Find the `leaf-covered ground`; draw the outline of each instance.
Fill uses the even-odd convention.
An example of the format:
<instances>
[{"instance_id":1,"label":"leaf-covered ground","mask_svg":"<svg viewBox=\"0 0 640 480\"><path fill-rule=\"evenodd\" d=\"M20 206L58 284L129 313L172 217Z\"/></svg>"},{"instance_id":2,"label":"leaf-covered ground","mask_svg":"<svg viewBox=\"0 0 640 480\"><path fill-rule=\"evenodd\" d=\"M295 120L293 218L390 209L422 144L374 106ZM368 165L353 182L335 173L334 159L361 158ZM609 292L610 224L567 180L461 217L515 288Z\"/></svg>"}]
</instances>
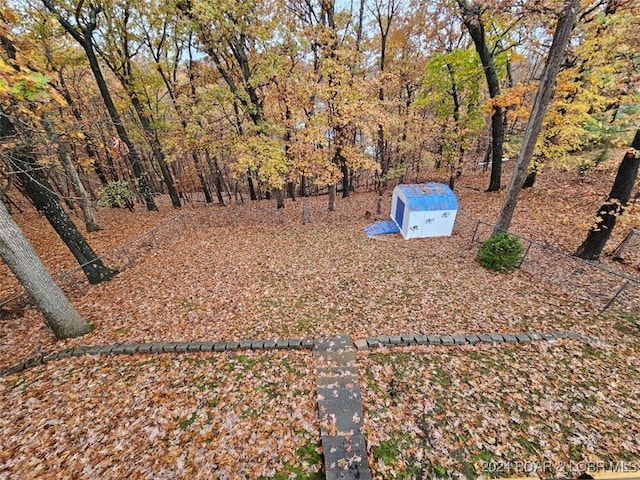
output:
<instances>
[{"instance_id":1,"label":"leaf-covered ground","mask_svg":"<svg viewBox=\"0 0 640 480\"><path fill-rule=\"evenodd\" d=\"M69 359L2 381L3 412L0 418L0 475L4 478L133 478L148 479L203 478L236 478L239 473L246 478L282 476L304 472L309 475L322 469L319 451L319 424L314 412L315 392L314 373L308 353L276 352L266 355L247 352L240 354L138 357Z\"/></svg>"},{"instance_id":2,"label":"leaf-covered ground","mask_svg":"<svg viewBox=\"0 0 640 480\"><path fill-rule=\"evenodd\" d=\"M592 346L568 341L511 347L404 350L361 356L369 456L378 478L389 478L392 471L409 478L423 474L484 474L479 459L512 466L519 460L554 463L592 459L638 461L638 344L640 313L637 286L629 287L605 313L600 312L624 280L534 245L522 269L510 275L495 274L478 267L470 240L476 226L469 217L493 222L503 194L484 194L486 174L468 171L457 183L462 214L452 237L404 241L397 234L375 240L364 237L363 226L376 220L376 195L363 193L339 202L338 212L326 213L325 197L288 202L284 212L275 212L272 202L224 207L185 208L180 218L165 204L160 214L102 209L98 217L105 230L88 236L97 253L111 252L108 261L127 267L111 282L69 290L74 305L97 327L89 336L56 343L45 329L38 310L15 303L4 306L0 320L0 369L41 351L46 353L77 345L159 341L204 341L306 337L345 333L356 339L377 335L540 331L565 329L603 338L608 344ZM313 366L310 353L260 353L67 359L1 379L0 476L60 478L63 472L71 478L222 478L293 477L313 474L318 468ZM614 172L611 168L579 182L573 172L551 172L541 176L537 187L524 193L511 230L569 253L577 248L610 187ZM54 273L74 268L72 259L43 219L29 211L15 217ZM622 266L604 257L605 264L638 276L637 244L630 249ZM0 299L18 291L14 278L0 264ZM631 227L622 223L614 233L608 252L622 240ZM302 203L308 204L312 222L302 225ZM138 253L130 263L122 245ZM383 197L383 218L391 201Z\"/></svg>"},{"instance_id":3,"label":"leaf-covered ground","mask_svg":"<svg viewBox=\"0 0 640 480\"><path fill-rule=\"evenodd\" d=\"M537 476L541 478L574 478L588 470L600 469L637 471L640 466L640 361L636 349L628 346L595 346L569 341L516 346L410 349L361 356L365 413L365 429L368 433L371 462L379 478L389 478Z\"/></svg>"}]
</instances>

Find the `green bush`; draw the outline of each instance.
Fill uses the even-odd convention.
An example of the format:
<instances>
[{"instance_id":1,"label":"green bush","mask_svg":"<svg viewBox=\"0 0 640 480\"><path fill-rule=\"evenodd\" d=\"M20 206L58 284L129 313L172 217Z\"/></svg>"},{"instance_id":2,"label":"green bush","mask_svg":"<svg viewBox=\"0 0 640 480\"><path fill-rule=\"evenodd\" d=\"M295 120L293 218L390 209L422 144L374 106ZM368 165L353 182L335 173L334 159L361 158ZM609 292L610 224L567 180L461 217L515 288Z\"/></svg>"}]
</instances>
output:
<instances>
[{"instance_id":1,"label":"green bush","mask_svg":"<svg viewBox=\"0 0 640 480\"><path fill-rule=\"evenodd\" d=\"M521 261L523 252L523 247L518 238L514 236L504 233L498 233L493 235L483 243L479 250L476 258L480 264L489 269L501 272L510 272L516 269Z\"/></svg>"},{"instance_id":2,"label":"green bush","mask_svg":"<svg viewBox=\"0 0 640 480\"><path fill-rule=\"evenodd\" d=\"M112 181L101 189L102 197L98 202L98 206L102 206L109 205L113 207L129 207L135 197L135 196L129 186L129 183L125 181Z\"/></svg>"}]
</instances>

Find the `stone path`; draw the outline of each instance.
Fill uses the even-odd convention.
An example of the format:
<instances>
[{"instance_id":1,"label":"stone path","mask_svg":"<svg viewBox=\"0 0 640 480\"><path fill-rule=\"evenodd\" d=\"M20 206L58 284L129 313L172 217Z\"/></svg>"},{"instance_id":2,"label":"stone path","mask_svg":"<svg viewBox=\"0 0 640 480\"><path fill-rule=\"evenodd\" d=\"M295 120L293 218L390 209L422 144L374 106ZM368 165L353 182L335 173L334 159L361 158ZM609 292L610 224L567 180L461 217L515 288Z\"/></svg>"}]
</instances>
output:
<instances>
[{"instance_id":1,"label":"stone path","mask_svg":"<svg viewBox=\"0 0 640 480\"><path fill-rule=\"evenodd\" d=\"M502 343L517 344L568 338L589 343L602 343L599 339L572 332L562 331L545 332L469 334L465 335L412 335L408 334L372 337L353 341L348 335L339 335L331 338L323 337L312 339L281 339L204 342L164 342L120 344L100 346L79 346L27 359L11 367L0 370L0 377L21 372L49 362L74 356L95 355L121 355L171 353L214 352L249 350L311 349L317 372L316 392L326 476L327 480L368 480L372 477L368 462L363 426L363 416L362 396L356 359L357 350L366 350L384 347L398 347L416 345L449 346L466 345L479 343L496 344Z\"/></svg>"},{"instance_id":2,"label":"stone path","mask_svg":"<svg viewBox=\"0 0 640 480\"><path fill-rule=\"evenodd\" d=\"M313 351L313 355L317 371L317 399L321 430L321 440L324 456L326 480L351 479L371 480L371 473L368 462L363 426L363 415L362 398L356 361L356 352L351 338L345 334L328 339L320 339L316 341Z\"/></svg>"}]
</instances>

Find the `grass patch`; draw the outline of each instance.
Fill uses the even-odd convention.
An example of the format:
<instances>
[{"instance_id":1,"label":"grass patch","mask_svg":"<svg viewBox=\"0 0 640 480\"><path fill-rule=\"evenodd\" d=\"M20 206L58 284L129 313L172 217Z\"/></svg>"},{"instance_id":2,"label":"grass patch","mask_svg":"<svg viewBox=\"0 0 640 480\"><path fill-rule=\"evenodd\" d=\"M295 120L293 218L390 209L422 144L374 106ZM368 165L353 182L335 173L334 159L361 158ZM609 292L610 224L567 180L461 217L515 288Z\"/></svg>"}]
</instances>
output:
<instances>
[{"instance_id":1,"label":"grass patch","mask_svg":"<svg viewBox=\"0 0 640 480\"><path fill-rule=\"evenodd\" d=\"M180 421L178 425L181 429L185 429L196 421L198 417L198 412L194 411L191 416L187 419Z\"/></svg>"},{"instance_id":2,"label":"grass patch","mask_svg":"<svg viewBox=\"0 0 640 480\"><path fill-rule=\"evenodd\" d=\"M428 478L432 479L436 479L443 478L441 479L450 478L450 476L447 470L444 466L436 464L430 464L428 468Z\"/></svg>"},{"instance_id":3,"label":"grass patch","mask_svg":"<svg viewBox=\"0 0 640 480\"><path fill-rule=\"evenodd\" d=\"M416 442L408 432L400 431L394 431L390 433L390 438L373 447L372 450L374 461L379 462L392 469L395 473L393 478L400 479L407 479L424 478L429 466L424 456L410 448Z\"/></svg>"},{"instance_id":4,"label":"grass patch","mask_svg":"<svg viewBox=\"0 0 640 480\"><path fill-rule=\"evenodd\" d=\"M630 335L632 336L639 337L640 335L640 328L634 324L628 324L618 323L614 325L615 330L626 335Z\"/></svg>"},{"instance_id":5,"label":"grass patch","mask_svg":"<svg viewBox=\"0 0 640 480\"><path fill-rule=\"evenodd\" d=\"M318 471L322 463L322 457L320 453L320 445L312 440L308 440L305 444L295 450L296 460L295 465L285 461L283 468L270 477L261 476L257 478L261 480L273 479L276 480L321 480L325 476L318 472L309 471L309 466L317 466Z\"/></svg>"}]
</instances>

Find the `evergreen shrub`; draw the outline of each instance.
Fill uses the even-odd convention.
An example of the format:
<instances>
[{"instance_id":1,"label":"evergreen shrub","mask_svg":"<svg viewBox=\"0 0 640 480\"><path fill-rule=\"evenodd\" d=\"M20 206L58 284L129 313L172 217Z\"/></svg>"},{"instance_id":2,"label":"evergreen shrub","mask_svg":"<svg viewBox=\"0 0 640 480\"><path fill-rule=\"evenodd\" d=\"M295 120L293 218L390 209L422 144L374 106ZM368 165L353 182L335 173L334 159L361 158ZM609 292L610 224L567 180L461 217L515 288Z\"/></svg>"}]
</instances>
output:
<instances>
[{"instance_id":1,"label":"evergreen shrub","mask_svg":"<svg viewBox=\"0 0 640 480\"><path fill-rule=\"evenodd\" d=\"M485 267L492 270L505 273L513 271L518 267L523 255L523 246L518 238L509 234L501 232L493 235L483 243L478 252L476 258L479 263Z\"/></svg>"}]
</instances>

